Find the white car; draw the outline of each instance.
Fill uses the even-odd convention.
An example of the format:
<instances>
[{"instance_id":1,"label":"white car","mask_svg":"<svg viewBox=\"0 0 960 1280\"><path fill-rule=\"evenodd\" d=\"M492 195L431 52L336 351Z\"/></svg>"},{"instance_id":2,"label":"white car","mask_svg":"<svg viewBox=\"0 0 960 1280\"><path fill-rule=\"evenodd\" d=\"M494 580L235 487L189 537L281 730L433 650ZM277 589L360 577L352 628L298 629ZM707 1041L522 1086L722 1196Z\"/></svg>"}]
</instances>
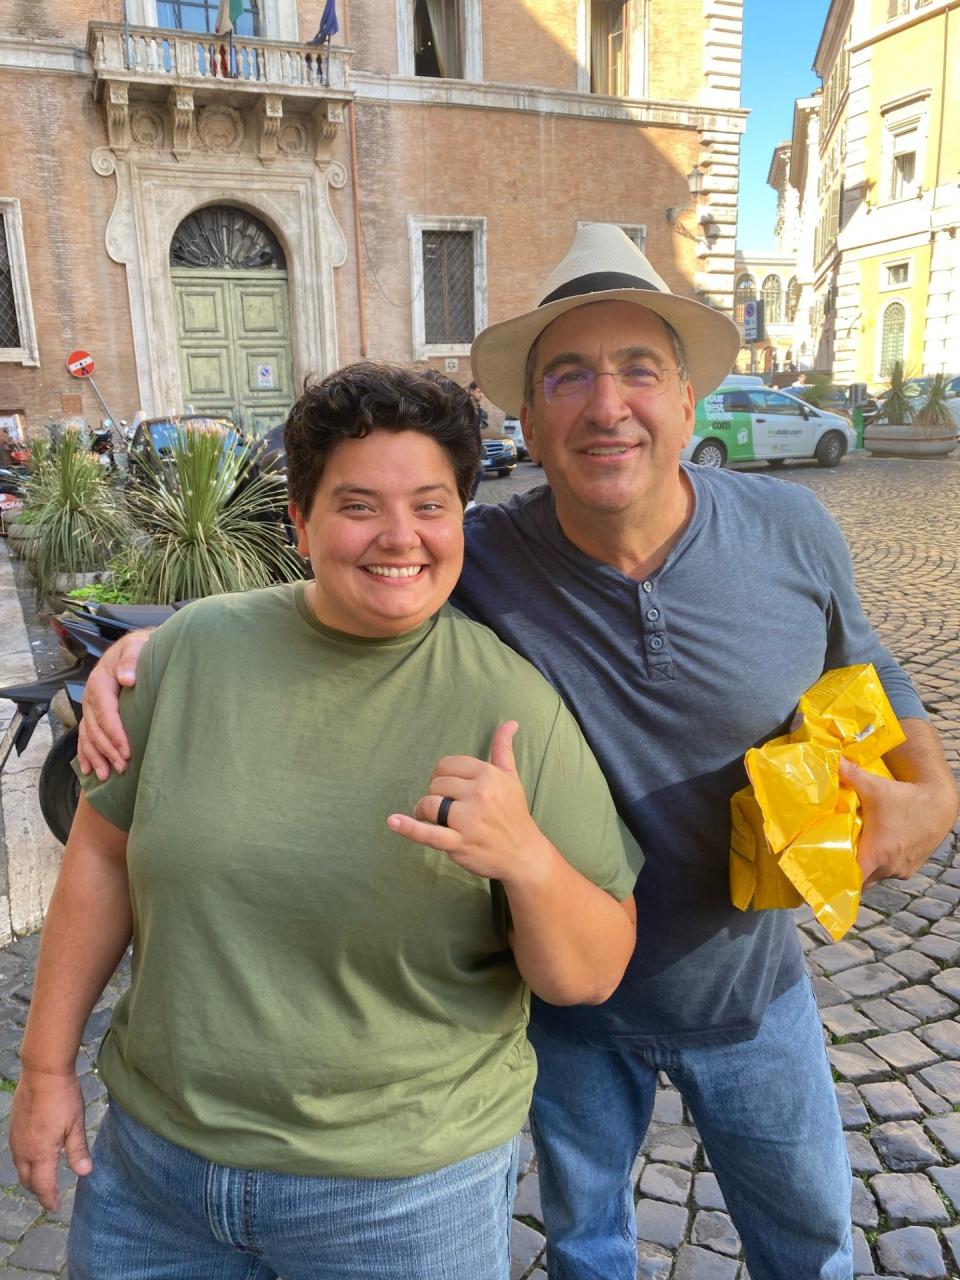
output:
<instances>
[{"instance_id":1,"label":"white car","mask_svg":"<svg viewBox=\"0 0 960 1280\"><path fill-rule=\"evenodd\" d=\"M683 458L705 466L721 467L730 462L765 460L772 466L782 465L788 458L813 458L823 467L836 466L845 453L857 446L857 434L849 419L841 415L813 407L797 396L764 386L739 385L728 380L715 392L697 403L693 437L682 453Z\"/></svg>"}]
</instances>

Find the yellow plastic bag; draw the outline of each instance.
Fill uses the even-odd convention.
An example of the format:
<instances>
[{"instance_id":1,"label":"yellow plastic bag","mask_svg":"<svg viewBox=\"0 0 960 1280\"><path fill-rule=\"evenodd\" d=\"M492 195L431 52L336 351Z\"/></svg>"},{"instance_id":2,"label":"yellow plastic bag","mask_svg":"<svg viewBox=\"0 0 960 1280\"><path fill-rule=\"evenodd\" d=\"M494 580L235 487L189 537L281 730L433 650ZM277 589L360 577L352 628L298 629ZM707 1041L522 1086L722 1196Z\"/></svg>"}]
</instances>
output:
<instances>
[{"instance_id":1,"label":"yellow plastic bag","mask_svg":"<svg viewBox=\"0 0 960 1280\"><path fill-rule=\"evenodd\" d=\"M842 754L877 775L891 777L881 757L906 739L872 664L829 671L798 701L798 719L790 733L746 753L745 762L751 785L732 796L731 804L730 890L732 903L741 911L791 907L805 899L834 940L839 940L853 924L859 907L861 872L855 856L862 823L857 793L839 782L839 761Z\"/></svg>"},{"instance_id":2,"label":"yellow plastic bag","mask_svg":"<svg viewBox=\"0 0 960 1280\"><path fill-rule=\"evenodd\" d=\"M730 866L731 896L734 906L743 911L751 909L759 901L766 907L790 908L800 905L803 900L802 896L780 869L777 857L770 848L764 836L762 812L751 787L746 787L732 796L731 807L732 828L731 833Z\"/></svg>"}]
</instances>

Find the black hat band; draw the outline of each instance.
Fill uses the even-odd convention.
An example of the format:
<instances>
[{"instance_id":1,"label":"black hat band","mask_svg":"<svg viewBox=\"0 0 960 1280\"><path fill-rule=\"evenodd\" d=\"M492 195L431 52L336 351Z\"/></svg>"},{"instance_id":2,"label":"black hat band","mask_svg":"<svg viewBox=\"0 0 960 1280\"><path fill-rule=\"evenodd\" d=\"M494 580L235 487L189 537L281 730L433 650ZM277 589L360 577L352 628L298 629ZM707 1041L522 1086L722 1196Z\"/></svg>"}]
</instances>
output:
<instances>
[{"instance_id":1,"label":"black hat band","mask_svg":"<svg viewBox=\"0 0 960 1280\"><path fill-rule=\"evenodd\" d=\"M594 272L573 279L560 286L541 301L537 306L542 307L557 300L594 293L623 289L639 289L662 292L657 286L639 277L619 272Z\"/></svg>"}]
</instances>

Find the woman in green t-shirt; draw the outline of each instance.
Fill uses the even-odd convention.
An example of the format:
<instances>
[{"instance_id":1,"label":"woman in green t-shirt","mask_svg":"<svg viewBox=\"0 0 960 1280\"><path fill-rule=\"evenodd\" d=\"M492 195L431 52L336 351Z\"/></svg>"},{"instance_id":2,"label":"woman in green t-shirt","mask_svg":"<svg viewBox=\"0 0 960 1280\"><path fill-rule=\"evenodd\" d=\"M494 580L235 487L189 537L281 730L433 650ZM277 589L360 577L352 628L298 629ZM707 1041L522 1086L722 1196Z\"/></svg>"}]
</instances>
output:
<instances>
[{"instance_id":1,"label":"woman in green t-shirt","mask_svg":"<svg viewBox=\"0 0 960 1280\"><path fill-rule=\"evenodd\" d=\"M48 1210L57 1207L56 1166L61 1150L80 1179L67 1256L72 1280L269 1280L448 1280L507 1280L517 1135L528 1105L535 1066L524 1034L529 988L553 1003L600 1002L616 987L634 945L632 848L590 752L553 690L522 659L445 603L462 568L462 514L479 462L473 403L463 390L432 373L357 364L307 388L284 428L292 515L313 581L195 602L153 635L122 707L130 764L106 779L87 778L45 927L9 1138L20 1178ZM118 1003L98 1061L111 1103L91 1158L74 1064L84 1023L132 937L132 986Z\"/></svg>"}]
</instances>

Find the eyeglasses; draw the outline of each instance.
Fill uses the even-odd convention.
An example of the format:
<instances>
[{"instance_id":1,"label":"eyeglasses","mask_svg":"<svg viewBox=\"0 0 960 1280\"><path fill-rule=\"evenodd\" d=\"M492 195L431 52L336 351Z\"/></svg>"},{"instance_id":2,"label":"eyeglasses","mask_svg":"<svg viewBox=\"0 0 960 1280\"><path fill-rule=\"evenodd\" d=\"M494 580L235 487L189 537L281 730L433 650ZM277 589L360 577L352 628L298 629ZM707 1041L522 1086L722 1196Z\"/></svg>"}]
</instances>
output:
<instances>
[{"instance_id":1,"label":"eyeglasses","mask_svg":"<svg viewBox=\"0 0 960 1280\"><path fill-rule=\"evenodd\" d=\"M609 376L615 379L622 391L629 392L633 397L651 398L661 394L666 388L668 374L681 371L679 367L660 368L651 364L632 364L613 371L598 371L585 367L566 368L547 374L539 381L543 388L544 400L549 403L559 399L586 399L591 395L599 376Z\"/></svg>"}]
</instances>

